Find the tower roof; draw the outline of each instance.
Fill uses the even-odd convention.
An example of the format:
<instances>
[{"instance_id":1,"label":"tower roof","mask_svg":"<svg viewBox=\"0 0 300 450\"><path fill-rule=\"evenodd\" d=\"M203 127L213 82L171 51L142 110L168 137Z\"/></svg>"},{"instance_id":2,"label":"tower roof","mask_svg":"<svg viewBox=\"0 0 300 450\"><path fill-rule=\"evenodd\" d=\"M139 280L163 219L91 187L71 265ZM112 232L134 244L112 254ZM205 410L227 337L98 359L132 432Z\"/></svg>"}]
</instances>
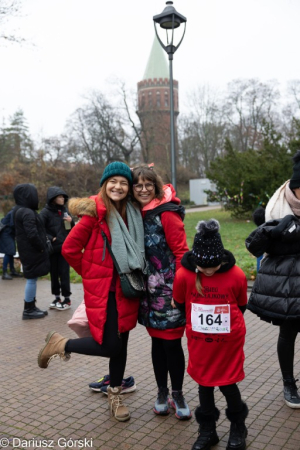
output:
<instances>
[{"instance_id":1,"label":"tower roof","mask_svg":"<svg viewBox=\"0 0 300 450\"><path fill-rule=\"evenodd\" d=\"M144 80L158 78L156 79L163 78L161 79L169 78L169 73L167 61L165 56L164 51L155 35L154 39L150 54L144 74L143 79Z\"/></svg>"}]
</instances>

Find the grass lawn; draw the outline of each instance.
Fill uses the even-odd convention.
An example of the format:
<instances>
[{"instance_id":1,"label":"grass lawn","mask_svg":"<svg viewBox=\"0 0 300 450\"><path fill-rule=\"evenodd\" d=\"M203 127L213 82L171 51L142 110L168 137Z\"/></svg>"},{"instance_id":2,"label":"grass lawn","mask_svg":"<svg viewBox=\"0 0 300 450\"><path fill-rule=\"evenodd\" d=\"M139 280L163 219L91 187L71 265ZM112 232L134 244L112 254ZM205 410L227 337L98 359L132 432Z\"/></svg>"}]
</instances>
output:
<instances>
[{"instance_id":1,"label":"grass lawn","mask_svg":"<svg viewBox=\"0 0 300 450\"><path fill-rule=\"evenodd\" d=\"M229 213L222 210L214 210L212 211L207 211L190 213L186 214L184 222L187 235L188 246L191 248L194 236L196 232L195 228L198 221L213 218L217 219L220 223L221 228L220 230L224 247L235 255L237 265L245 272L247 279L254 279L256 274L256 258L247 251L245 245L245 239L255 227L254 223L241 220L232 219ZM76 283L81 281L81 279L71 267L71 281Z\"/></svg>"},{"instance_id":2,"label":"grass lawn","mask_svg":"<svg viewBox=\"0 0 300 450\"><path fill-rule=\"evenodd\" d=\"M248 222L245 220L239 220L231 218L229 212L222 210L210 210L212 211L207 211L191 213L186 214L185 220L184 220L188 244L189 248L191 248L196 231L195 228L199 220L207 220L212 218L217 219L220 223L220 232L224 247L233 253L236 259L236 264L245 272L247 279L254 279L256 275L256 258L248 252L245 246L245 238L255 229L255 225L252 221Z\"/></svg>"}]
</instances>

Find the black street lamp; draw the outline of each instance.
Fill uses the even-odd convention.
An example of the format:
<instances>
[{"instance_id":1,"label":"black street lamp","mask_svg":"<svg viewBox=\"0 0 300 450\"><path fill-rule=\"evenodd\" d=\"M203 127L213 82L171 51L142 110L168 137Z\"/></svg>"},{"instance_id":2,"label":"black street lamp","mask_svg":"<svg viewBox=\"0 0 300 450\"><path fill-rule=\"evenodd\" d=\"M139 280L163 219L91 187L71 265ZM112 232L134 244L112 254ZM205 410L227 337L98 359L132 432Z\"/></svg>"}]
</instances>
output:
<instances>
[{"instance_id":1,"label":"black street lamp","mask_svg":"<svg viewBox=\"0 0 300 450\"><path fill-rule=\"evenodd\" d=\"M175 52L179 47L185 34L187 20L183 15L179 14L173 6L173 1L167 1L166 6L162 13L153 17L156 36L161 46L167 53L169 57L170 89L170 120L171 142L171 181L176 191L176 164L175 141L174 105L173 78L173 56ZM176 46L174 44L174 30L179 27L183 23L185 24L181 38ZM166 46L162 41L158 33L157 25L166 30Z\"/></svg>"}]
</instances>

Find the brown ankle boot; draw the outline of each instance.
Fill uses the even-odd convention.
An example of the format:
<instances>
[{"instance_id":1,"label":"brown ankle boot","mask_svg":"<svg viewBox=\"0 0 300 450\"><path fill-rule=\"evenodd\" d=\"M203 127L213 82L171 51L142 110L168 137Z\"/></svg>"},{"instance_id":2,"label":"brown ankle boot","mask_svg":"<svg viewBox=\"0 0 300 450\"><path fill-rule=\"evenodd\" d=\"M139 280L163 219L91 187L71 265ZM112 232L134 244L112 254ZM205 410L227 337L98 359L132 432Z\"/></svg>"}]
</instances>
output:
<instances>
[{"instance_id":1,"label":"brown ankle boot","mask_svg":"<svg viewBox=\"0 0 300 450\"><path fill-rule=\"evenodd\" d=\"M50 360L57 356L61 357L65 361L69 360L71 356L69 353L65 353L65 346L68 340L69 339L65 338L58 333L54 331L50 331L45 339L46 343L39 353L38 358L38 364L40 368L47 368L49 364Z\"/></svg>"},{"instance_id":2,"label":"brown ankle boot","mask_svg":"<svg viewBox=\"0 0 300 450\"><path fill-rule=\"evenodd\" d=\"M130 414L128 409L123 403L123 396L119 394L121 394L121 387L122 386L113 388L109 387L107 389L109 406L111 411L112 416L117 420L122 422L130 419Z\"/></svg>"}]
</instances>

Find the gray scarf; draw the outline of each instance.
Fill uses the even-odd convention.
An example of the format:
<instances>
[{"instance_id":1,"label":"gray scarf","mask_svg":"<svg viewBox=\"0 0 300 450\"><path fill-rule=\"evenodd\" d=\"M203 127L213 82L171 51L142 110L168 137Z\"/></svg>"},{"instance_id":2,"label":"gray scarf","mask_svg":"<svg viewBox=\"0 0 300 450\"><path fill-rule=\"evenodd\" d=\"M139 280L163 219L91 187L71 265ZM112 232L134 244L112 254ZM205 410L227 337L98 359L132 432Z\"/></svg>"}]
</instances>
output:
<instances>
[{"instance_id":1,"label":"gray scarf","mask_svg":"<svg viewBox=\"0 0 300 450\"><path fill-rule=\"evenodd\" d=\"M128 229L119 213L115 210L111 212L108 225L110 230L112 242L112 252L118 263L122 273L129 273L136 269L141 269L145 274L147 271L147 264L145 259L144 234L143 220L140 210L134 206L131 202L127 202L126 211L128 225Z\"/></svg>"}]
</instances>

